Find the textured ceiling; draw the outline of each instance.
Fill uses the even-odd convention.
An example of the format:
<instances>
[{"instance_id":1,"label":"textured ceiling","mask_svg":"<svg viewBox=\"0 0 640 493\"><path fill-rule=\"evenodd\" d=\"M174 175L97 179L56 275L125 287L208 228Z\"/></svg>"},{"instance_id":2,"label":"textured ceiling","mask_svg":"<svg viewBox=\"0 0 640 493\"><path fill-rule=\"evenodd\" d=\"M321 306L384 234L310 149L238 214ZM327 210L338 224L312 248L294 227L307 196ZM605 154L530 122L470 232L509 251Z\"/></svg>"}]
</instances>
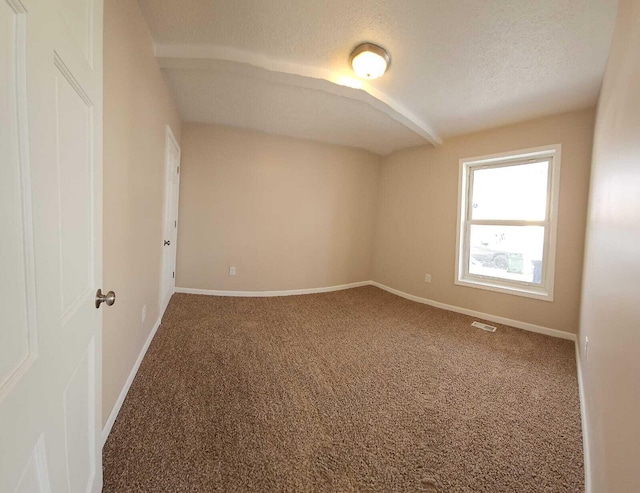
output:
<instances>
[{"instance_id":1,"label":"textured ceiling","mask_svg":"<svg viewBox=\"0 0 640 493\"><path fill-rule=\"evenodd\" d=\"M164 67L172 66L166 60L189 59L190 63L165 69L184 118L256 128L268 132L356 145L380 153L445 137L593 105L596 101L608 53L617 4L616 0L322 0L293 1L287 0L137 0L153 35L157 53ZM392 58L391 70L380 79L365 83L364 89L383 103L373 104L353 88L351 94L319 89L304 78L335 80L353 76L347 63L350 50L362 41L372 41L388 48ZM224 63L212 67L202 62L207 59L227 60L297 76L283 82L248 71L224 73Z\"/></svg>"},{"instance_id":2,"label":"textured ceiling","mask_svg":"<svg viewBox=\"0 0 640 493\"><path fill-rule=\"evenodd\" d=\"M379 154L387 154L396 149L424 144L424 139L383 113L364 102L318 90L272 81L266 78L230 71L165 69L167 79L183 118L188 121L213 123L259 130L265 132L363 148Z\"/></svg>"}]
</instances>

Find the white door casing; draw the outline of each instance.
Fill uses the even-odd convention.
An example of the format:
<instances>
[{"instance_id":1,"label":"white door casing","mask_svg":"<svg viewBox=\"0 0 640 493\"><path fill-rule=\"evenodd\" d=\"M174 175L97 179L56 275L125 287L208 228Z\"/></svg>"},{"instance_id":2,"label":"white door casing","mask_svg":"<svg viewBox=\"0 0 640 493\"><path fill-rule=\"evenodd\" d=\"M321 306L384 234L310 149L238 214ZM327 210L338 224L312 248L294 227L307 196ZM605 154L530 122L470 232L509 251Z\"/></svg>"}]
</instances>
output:
<instances>
[{"instance_id":1,"label":"white door casing","mask_svg":"<svg viewBox=\"0 0 640 493\"><path fill-rule=\"evenodd\" d=\"M102 485L100 426L101 374L101 311L94 307L95 294L102 280L102 0L0 0L0 157L0 217L6 233L0 245L0 324L0 492L99 491Z\"/></svg>"},{"instance_id":2,"label":"white door casing","mask_svg":"<svg viewBox=\"0 0 640 493\"><path fill-rule=\"evenodd\" d=\"M178 213L180 170L180 159L181 151L176 139L168 124L166 130L165 169L164 203L163 224L164 233L163 242L162 269L162 282L160 299L161 313L163 313L175 289L175 279L177 244Z\"/></svg>"}]
</instances>

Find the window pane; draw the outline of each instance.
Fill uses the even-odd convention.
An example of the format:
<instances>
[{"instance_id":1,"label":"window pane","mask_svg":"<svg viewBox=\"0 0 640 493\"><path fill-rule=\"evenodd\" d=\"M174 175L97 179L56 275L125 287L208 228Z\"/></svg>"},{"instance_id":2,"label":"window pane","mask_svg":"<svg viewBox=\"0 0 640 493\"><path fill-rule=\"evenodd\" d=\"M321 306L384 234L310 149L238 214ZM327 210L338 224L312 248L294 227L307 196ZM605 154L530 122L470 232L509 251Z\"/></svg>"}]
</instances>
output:
<instances>
[{"instance_id":1,"label":"window pane","mask_svg":"<svg viewBox=\"0 0 640 493\"><path fill-rule=\"evenodd\" d=\"M492 168L477 169L473 171L473 182L471 218L475 220L495 219L500 220L544 220L546 216L548 173L549 161Z\"/></svg>"},{"instance_id":2,"label":"window pane","mask_svg":"<svg viewBox=\"0 0 640 493\"><path fill-rule=\"evenodd\" d=\"M469 273L503 279L521 281L541 284L543 247L544 243L544 226L498 226L472 225L470 235L470 246Z\"/></svg>"}]
</instances>

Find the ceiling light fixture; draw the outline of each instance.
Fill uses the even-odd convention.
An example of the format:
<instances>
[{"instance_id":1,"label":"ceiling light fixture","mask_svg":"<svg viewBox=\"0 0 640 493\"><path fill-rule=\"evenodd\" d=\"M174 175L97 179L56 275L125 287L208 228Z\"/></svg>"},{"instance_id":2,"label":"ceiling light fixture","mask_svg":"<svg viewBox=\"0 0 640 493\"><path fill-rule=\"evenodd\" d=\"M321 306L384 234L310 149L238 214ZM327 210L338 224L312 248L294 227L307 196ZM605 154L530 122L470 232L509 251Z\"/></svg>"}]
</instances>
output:
<instances>
[{"instance_id":1,"label":"ceiling light fixture","mask_svg":"<svg viewBox=\"0 0 640 493\"><path fill-rule=\"evenodd\" d=\"M367 79L375 79L383 75L390 65L390 55L385 49L377 45L370 43L363 43L356 47L351 54L350 61L352 68L359 77Z\"/></svg>"}]
</instances>

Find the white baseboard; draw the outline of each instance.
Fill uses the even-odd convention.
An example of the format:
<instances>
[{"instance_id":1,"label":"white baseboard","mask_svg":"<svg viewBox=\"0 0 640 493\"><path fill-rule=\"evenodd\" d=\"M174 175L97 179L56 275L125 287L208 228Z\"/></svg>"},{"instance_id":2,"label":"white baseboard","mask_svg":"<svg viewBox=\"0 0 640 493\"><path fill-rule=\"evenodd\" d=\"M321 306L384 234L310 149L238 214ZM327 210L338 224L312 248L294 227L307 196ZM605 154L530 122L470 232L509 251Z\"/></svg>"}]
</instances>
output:
<instances>
[{"instance_id":1,"label":"white baseboard","mask_svg":"<svg viewBox=\"0 0 640 493\"><path fill-rule=\"evenodd\" d=\"M144 344L134 365L123 387L104 427L102 431L102 445L104 446L119 413L128 392L132 384L145 355L161 323L164 314L164 310L162 310L147 339Z\"/></svg>"},{"instance_id":2,"label":"white baseboard","mask_svg":"<svg viewBox=\"0 0 640 493\"><path fill-rule=\"evenodd\" d=\"M529 331L569 340L576 341L576 335L574 334L542 326L485 313L439 302L409 294L387 286L375 281L370 281L370 284L391 293L416 302L451 311L467 315Z\"/></svg>"},{"instance_id":3,"label":"white baseboard","mask_svg":"<svg viewBox=\"0 0 640 493\"><path fill-rule=\"evenodd\" d=\"M585 388L582 371L580 346L577 340L575 346L576 354L576 358L580 404L583 444L583 455L585 478L585 493L591 493L592 489L591 484L591 465L590 444L590 440L587 416L587 412L585 392Z\"/></svg>"},{"instance_id":4,"label":"white baseboard","mask_svg":"<svg viewBox=\"0 0 640 493\"><path fill-rule=\"evenodd\" d=\"M439 302L406 293L375 281L370 280L347 284L317 288L271 291L229 291L176 287L175 291L179 293L234 297L273 297L299 295L330 292L370 285L374 286L396 295L416 302L451 311L518 328L559 338L576 341L576 335L571 333L529 323L481 312Z\"/></svg>"},{"instance_id":5,"label":"white baseboard","mask_svg":"<svg viewBox=\"0 0 640 493\"><path fill-rule=\"evenodd\" d=\"M176 293L196 294L215 296L238 297L274 297L300 295L308 294L321 293L343 290L370 285L373 281L362 281L358 282L326 287L302 289L273 291L228 291L200 289L176 287Z\"/></svg>"}]
</instances>

